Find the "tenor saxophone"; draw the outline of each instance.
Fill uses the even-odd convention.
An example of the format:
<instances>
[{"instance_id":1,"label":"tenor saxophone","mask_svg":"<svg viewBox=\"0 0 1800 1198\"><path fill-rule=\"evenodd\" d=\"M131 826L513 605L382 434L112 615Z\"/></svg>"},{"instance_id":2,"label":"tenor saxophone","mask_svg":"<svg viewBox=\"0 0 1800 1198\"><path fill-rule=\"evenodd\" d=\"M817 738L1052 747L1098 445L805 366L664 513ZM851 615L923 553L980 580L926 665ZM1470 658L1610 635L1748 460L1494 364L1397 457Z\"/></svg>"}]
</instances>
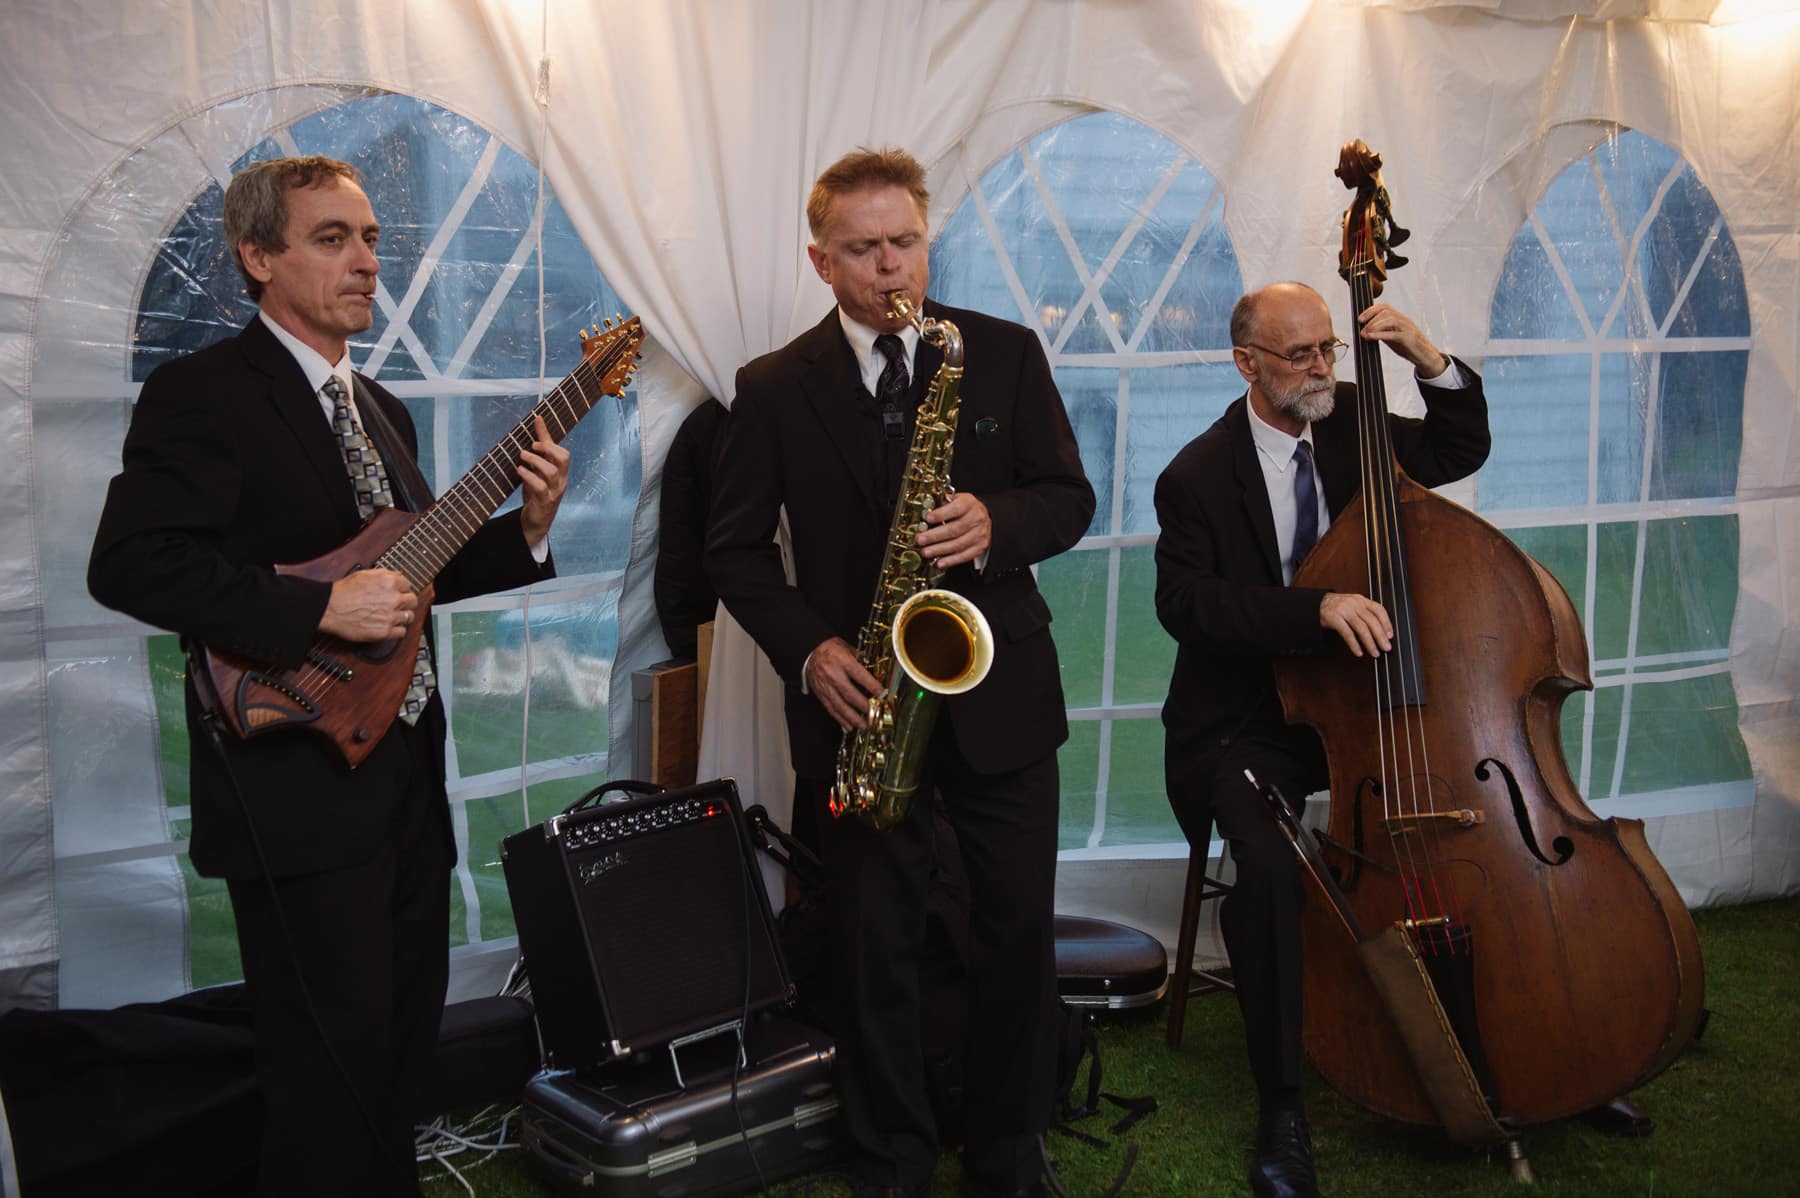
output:
<instances>
[{"instance_id":1,"label":"tenor saxophone","mask_svg":"<svg viewBox=\"0 0 1800 1198\"><path fill-rule=\"evenodd\" d=\"M904 291L889 293L890 314L914 324L923 339L943 349L943 361L921 402L887 539L873 605L859 635L857 658L886 688L869 699L864 729L845 731L836 757L836 783L828 806L835 817L851 811L878 829L890 828L904 819L919 784L919 772L942 696L966 692L984 679L992 663L994 637L985 617L971 601L952 591L936 587L944 571L924 557L914 540L928 513L954 493L949 478L959 406L958 391L963 369L963 346L959 330L949 322L921 316Z\"/></svg>"}]
</instances>

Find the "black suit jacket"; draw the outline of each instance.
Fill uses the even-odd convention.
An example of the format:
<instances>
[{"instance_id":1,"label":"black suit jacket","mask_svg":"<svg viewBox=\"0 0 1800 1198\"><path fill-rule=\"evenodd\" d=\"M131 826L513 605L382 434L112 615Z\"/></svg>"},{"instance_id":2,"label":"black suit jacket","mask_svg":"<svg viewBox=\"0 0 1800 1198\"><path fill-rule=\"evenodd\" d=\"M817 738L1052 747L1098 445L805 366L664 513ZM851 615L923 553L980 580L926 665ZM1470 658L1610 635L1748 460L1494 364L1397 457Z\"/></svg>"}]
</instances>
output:
<instances>
[{"instance_id":1,"label":"black suit jacket","mask_svg":"<svg viewBox=\"0 0 1800 1198\"><path fill-rule=\"evenodd\" d=\"M804 777L829 778L841 733L815 698L800 692L804 660L819 644L836 635L854 646L870 609L893 507L872 469L859 404L871 405L834 308L814 329L740 369L721 448L706 563L717 592L787 683L787 717L794 767ZM971 599L988 617L996 638L993 668L983 683L944 706L962 757L980 773L1000 773L1040 760L1068 738L1064 702L1048 607L1027 567L1074 545L1093 518L1094 500L1070 425L1040 343L1029 329L990 317L927 302L926 314L955 323L964 338L965 364L951 473L954 486L983 500L992 520L991 548L984 572L963 565L948 572L943 585ZM773 537L785 505L795 558L797 584L789 587ZM931 378L942 363L942 352L924 342L915 361L915 386Z\"/></svg>"},{"instance_id":2,"label":"black suit jacket","mask_svg":"<svg viewBox=\"0 0 1800 1198\"><path fill-rule=\"evenodd\" d=\"M1205 432L1182 449L1158 478L1154 497L1161 531L1155 548L1157 617L1179 646L1162 718L1167 730L1171 778L1183 776L1183 762L1198 768L1240 733L1250 732L1277 740L1317 740L1311 730L1285 726L1269 661L1274 655L1324 654L1341 645L1338 636L1320 627L1318 613L1324 590L1284 586L1272 513L1251 430L1246 397L1241 397ZM1428 414L1422 421L1388 414L1396 457L1408 475L1432 488L1466 477L1485 461L1490 443L1485 402L1479 376L1458 361L1469 387L1453 390L1421 386ZM1338 383L1333 414L1312 426L1316 469L1335 520L1359 490L1360 476L1354 384Z\"/></svg>"},{"instance_id":3,"label":"black suit jacket","mask_svg":"<svg viewBox=\"0 0 1800 1198\"><path fill-rule=\"evenodd\" d=\"M234 337L160 367L144 383L123 447L123 471L111 481L89 565L89 589L102 604L214 648L285 668L301 663L329 599L329 584L273 573L272 564L310 561L353 537L361 523L337 442L299 365L258 317ZM303 874L367 861L375 853L413 771L407 737L425 735L444 837L451 836L442 774L443 706L435 694L415 729L395 724L360 768L349 770L319 736L285 729L246 741L228 739L227 753L275 877ZM199 721L200 709L190 682L188 694L192 805L191 859L202 876L261 877L230 779ZM436 597L440 602L528 583L554 572L533 562L515 511L487 522L439 574ZM378 385L359 376L358 403L376 403L415 454L416 431L403 405ZM447 663L438 658L442 685L449 685Z\"/></svg>"}]
</instances>

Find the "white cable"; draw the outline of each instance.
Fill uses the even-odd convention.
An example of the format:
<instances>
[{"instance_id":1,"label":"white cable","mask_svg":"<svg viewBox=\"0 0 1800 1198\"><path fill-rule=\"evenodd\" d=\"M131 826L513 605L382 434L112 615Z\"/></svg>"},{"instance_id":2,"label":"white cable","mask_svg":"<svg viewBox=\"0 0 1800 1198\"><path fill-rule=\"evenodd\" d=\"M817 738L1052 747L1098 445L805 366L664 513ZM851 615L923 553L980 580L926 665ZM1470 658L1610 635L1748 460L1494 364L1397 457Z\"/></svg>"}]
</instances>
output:
<instances>
[{"instance_id":1,"label":"white cable","mask_svg":"<svg viewBox=\"0 0 1800 1198\"><path fill-rule=\"evenodd\" d=\"M520 1108L515 1105L500 1111L498 1124L479 1131L475 1130L494 1118L497 1106L490 1104L453 1129L442 1116L427 1125L421 1125L415 1129L415 1160L420 1163L434 1162L456 1181L471 1198L475 1198L475 1191L465 1173L491 1160L501 1152L518 1150L522 1145L508 1139L510 1128ZM449 1159L468 1152L483 1153L478 1159L466 1163L460 1169Z\"/></svg>"}]
</instances>

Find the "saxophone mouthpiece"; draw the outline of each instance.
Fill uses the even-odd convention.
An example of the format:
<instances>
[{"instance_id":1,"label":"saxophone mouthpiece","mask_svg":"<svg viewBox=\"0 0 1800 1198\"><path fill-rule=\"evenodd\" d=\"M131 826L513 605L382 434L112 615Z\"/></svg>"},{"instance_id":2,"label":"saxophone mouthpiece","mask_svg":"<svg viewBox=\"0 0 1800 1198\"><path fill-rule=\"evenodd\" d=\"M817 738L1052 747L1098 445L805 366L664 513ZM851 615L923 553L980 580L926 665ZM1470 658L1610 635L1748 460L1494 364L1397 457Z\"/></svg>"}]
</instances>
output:
<instances>
[{"instance_id":1,"label":"saxophone mouthpiece","mask_svg":"<svg viewBox=\"0 0 1800 1198\"><path fill-rule=\"evenodd\" d=\"M889 304L888 315L894 318L911 322L913 318L914 306L907 292L903 289L885 293Z\"/></svg>"}]
</instances>

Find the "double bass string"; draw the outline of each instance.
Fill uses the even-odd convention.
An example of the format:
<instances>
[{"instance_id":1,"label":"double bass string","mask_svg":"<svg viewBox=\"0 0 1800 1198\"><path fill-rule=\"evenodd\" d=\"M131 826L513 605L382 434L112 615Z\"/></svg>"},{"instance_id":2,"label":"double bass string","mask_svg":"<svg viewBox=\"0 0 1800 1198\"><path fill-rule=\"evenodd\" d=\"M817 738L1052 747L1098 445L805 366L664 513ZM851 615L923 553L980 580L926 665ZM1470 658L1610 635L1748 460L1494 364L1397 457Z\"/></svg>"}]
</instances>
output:
<instances>
[{"instance_id":1,"label":"double bass string","mask_svg":"<svg viewBox=\"0 0 1800 1198\"><path fill-rule=\"evenodd\" d=\"M1373 541L1370 570L1372 590L1396 618L1396 649L1379 660L1378 704L1383 735L1383 788L1390 795L1384 805L1390 843L1401 869L1409 916L1416 920L1433 916L1460 920L1462 906L1452 877L1443 877L1435 867L1442 859L1435 810L1436 802L1422 694L1406 695L1406 682L1417 673L1416 610L1413 605L1398 494L1398 480L1380 365L1380 343L1360 337L1356 344L1359 389L1367 398L1362 424L1368 438L1365 456L1366 507ZM1351 285L1358 314L1376 299L1369 270L1356 271ZM1449 942L1443 937L1414 935L1428 953ZM1395 775L1386 776L1390 761Z\"/></svg>"},{"instance_id":2,"label":"double bass string","mask_svg":"<svg viewBox=\"0 0 1800 1198\"><path fill-rule=\"evenodd\" d=\"M1415 921L1446 912L1445 895L1433 868L1437 835L1430 817L1433 798L1430 765L1419 694L1409 695L1407 682L1417 671L1414 616L1401 537L1397 482L1378 342L1363 338L1358 326L1355 345L1359 390L1359 430L1364 440L1365 536L1371 592L1394 616L1396 643L1394 650L1373 660L1384 825L1401 878L1408 916ZM1375 301L1364 227L1359 267L1351 272L1353 297L1358 315ZM1429 951L1438 941L1434 938L1424 939ZM1413 844L1414 835L1424 838L1422 846Z\"/></svg>"}]
</instances>

